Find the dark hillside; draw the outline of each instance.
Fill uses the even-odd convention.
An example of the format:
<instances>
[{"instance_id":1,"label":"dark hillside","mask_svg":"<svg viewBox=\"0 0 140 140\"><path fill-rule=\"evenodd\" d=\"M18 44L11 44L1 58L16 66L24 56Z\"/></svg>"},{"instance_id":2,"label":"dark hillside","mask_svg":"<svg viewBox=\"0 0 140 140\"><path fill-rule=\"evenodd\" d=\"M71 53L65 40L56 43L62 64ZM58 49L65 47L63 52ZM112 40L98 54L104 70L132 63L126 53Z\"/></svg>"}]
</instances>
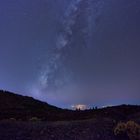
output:
<instances>
[{"instance_id":1,"label":"dark hillside","mask_svg":"<svg viewBox=\"0 0 140 140\"><path fill-rule=\"evenodd\" d=\"M111 120L120 121L127 120L131 118L136 119L139 123L140 121L140 106L132 105L125 105L110 107L99 109L91 109L83 111L75 111L63 109L47 104L49 103L42 102L31 97L23 96L15 94L10 92L0 90L0 120L3 120L13 118L17 120L25 120L25 121L29 120L34 117L36 117L41 120L44 121L54 121L75 120L79 120L97 118L110 118Z\"/></svg>"},{"instance_id":2,"label":"dark hillside","mask_svg":"<svg viewBox=\"0 0 140 140\"><path fill-rule=\"evenodd\" d=\"M48 104L47 103L36 100L31 97L23 96L15 94L5 91L0 91L0 119L7 119L12 118L24 120L27 120L33 117L37 117L43 119L50 116L51 117L55 114L57 114L57 112L61 112L63 110L61 109L56 107Z\"/></svg>"},{"instance_id":3,"label":"dark hillside","mask_svg":"<svg viewBox=\"0 0 140 140\"><path fill-rule=\"evenodd\" d=\"M50 140L94 140L129 140L127 135L115 136L114 133L114 128L117 126L118 122L126 122L130 120L140 124L140 106L132 105L123 105L111 107L108 107L100 109L91 109L83 111L78 110L76 111L61 109L43 102L34 99L30 97L24 96L19 95L5 91L0 91L0 140L45 140L45 139ZM138 135L138 140L140 140Z\"/></svg>"}]
</instances>

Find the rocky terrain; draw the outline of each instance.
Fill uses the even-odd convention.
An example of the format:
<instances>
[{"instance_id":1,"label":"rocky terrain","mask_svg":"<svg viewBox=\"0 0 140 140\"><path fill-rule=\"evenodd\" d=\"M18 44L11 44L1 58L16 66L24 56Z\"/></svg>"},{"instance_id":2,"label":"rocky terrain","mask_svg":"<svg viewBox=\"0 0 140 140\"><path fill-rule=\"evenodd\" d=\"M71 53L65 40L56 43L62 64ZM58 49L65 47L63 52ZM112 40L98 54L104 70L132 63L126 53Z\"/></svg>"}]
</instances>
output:
<instances>
[{"instance_id":1,"label":"rocky terrain","mask_svg":"<svg viewBox=\"0 0 140 140\"><path fill-rule=\"evenodd\" d=\"M92 139L99 140L114 140L115 138L113 132L114 123L110 120L106 119L98 120L93 120L95 119L91 120L82 121L58 122L27 122L9 122L4 121L0 122L0 139L3 140L49 140L94 140Z\"/></svg>"}]
</instances>

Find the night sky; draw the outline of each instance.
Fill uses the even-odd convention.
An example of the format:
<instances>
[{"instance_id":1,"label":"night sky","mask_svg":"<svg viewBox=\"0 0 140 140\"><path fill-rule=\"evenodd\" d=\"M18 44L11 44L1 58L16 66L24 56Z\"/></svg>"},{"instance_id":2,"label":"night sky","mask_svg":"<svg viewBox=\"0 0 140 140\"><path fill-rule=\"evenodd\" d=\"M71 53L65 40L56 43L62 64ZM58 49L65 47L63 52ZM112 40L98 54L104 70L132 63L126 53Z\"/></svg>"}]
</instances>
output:
<instances>
[{"instance_id":1,"label":"night sky","mask_svg":"<svg viewBox=\"0 0 140 140\"><path fill-rule=\"evenodd\" d=\"M0 0L0 88L21 94L31 96L57 106L67 108L80 104L88 106L102 106L124 104L140 104L140 0Z\"/></svg>"}]
</instances>

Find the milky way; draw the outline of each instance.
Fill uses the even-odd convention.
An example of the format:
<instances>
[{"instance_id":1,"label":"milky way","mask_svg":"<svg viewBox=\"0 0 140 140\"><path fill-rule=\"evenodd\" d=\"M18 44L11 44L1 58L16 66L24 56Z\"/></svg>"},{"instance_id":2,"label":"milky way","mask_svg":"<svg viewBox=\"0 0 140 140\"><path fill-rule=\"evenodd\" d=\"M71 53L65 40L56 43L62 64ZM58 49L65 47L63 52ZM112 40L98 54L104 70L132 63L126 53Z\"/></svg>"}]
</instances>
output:
<instances>
[{"instance_id":1,"label":"milky way","mask_svg":"<svg viewBox=\"0 0 140 140\"><path fill-rule=\"evenodd\" d=\"M139 62L140 58L139 54L140 46L140 1L138 0L88 0L44 0L40 1L34 0L29 1L15 0L6 0L1 2L0 11L0 16L1 20L0 27L1 30L0 35L0 67L1 65L0 74L1 78L0 83L1 88L32 96L58 106L63 107L69 107L77 105L77 104L91 106L95 105L99 106L120 104L124 103L129 104L139 104L140 96L140 90L139 86L140 82L140 66Z\"/></svg>"}]
</instances>

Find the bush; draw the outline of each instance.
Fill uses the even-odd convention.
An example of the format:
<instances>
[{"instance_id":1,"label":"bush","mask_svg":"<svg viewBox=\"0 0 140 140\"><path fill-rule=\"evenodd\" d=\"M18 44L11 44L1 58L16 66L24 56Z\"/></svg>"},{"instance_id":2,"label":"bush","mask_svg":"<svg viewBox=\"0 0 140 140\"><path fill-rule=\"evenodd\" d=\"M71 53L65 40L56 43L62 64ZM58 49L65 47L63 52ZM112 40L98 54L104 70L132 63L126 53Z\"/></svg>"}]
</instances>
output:
<instances>
[{"instance_id":1,"label":"bush","mask_svg":"<svg viewBox=\"0 0 140 140\"><path fill-rule=\"evenodd\" d=\"M16 119L15 118L11 118L8 120L12 121L16 121Z\"/></svg>"},{"instance_id":2,"label":"bush","mask_svg":"<svg viewBox=\"0 0 140 140\"><path fill-rule=\"evenodd\" d=\"M136 123L133 121L129 121L126 123L121 123L123 122L118 123L115 129L114 128L114 133L116 136L121 135L123 135L123 137L126 133L127 135L128 136L130 140L140 140L140 125Z\"/></svg>"},{"instance_id":3,"label":"bush","mask_svg":"<svg viewBox=\"0 0 140 140\"><path fill-rule=\"evenodd\" d=\"M31 119L30 117L30 121L35 122L41 121L42 120L36 117L32 117Z\"/></svg>"},{"instance_id":4,"label":"bush","mask_svg":"<svg viewBox=\"0 0 140 140\"><path fill-rule=\"evenodd\" d=\"M128 121L126 124L127 127L126 128L127 134L130 139L131 140L140 140L140 125L139 125L136 123L132 121Z\"/></svg>"},{"instance_id":5,"label":"bush","mask_svg":"<svg viewBox=\"0 0 140 140\"><path fill-rule=\"evenodd\" d=\"M120 123L119 122L114 130L114 134L117 135L124 133L125 133L126 129L126 124L121 122Z\"/></svg>"}]
</instances>

